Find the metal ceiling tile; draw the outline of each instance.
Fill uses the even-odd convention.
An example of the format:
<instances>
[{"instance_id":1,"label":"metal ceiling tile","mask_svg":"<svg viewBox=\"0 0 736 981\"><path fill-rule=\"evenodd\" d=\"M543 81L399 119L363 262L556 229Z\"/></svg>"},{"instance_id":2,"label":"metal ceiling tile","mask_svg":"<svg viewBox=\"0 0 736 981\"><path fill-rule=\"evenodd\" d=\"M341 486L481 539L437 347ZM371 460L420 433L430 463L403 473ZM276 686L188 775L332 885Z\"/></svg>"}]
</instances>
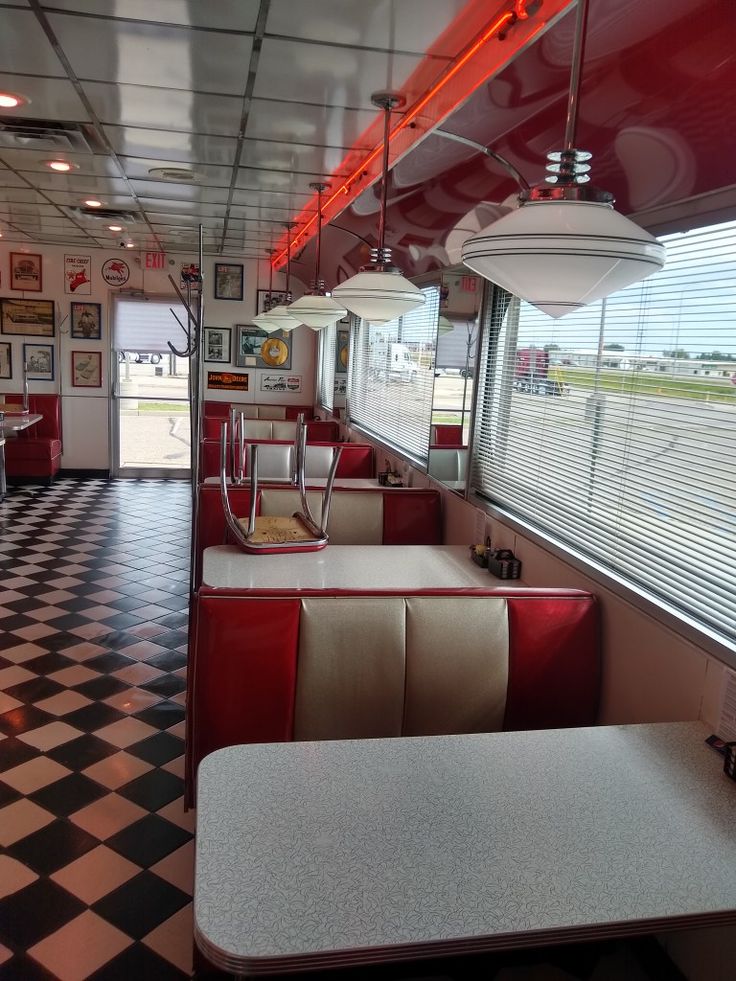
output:
<instances>
[{"instance_id":1,"label":"metal ceiling tile","mask_svg":"<svg viewBox=\"0 0 736 981\"><path fill-rule=\"evenodd\" d=\"M0 214L23 216L47 216L59 217L61 213L58 208L50 204L34 203L2 202L0 205Z\"/></svg>"},{"instance_id":2,"label":"metal ceiling tile","mask_svg":"<svg viewBox=\"0 0 736 981\"><path fill-rule=\"evenodd\" d=\"M290 208L293 212L302 208L315 193L310 190L302 192L294 191L277 192L270 189L259 190L253 189L245 190L235 189L233 193L233 205L248 207L255 207L264 206L277 208L282 207Z\"/></svg>"},{"instance_id":3,"label":"metal ceiling tile","mask_svg":"<svg viewBox=\"0 0 736 981\"><path fill-rule=\"evenodd\" d=\"M314 181L325 175L296 174L284 171L273 171L243 167L238 169L236 180L236 188L279 191L286 193L312 194L308 186L310 181Z\"/></svg>"},{"instance_id":4,"label":"metal ceiling tile","mask_svg":"<svg viewBox=\"0 0 736 981\"><path fill-rule=\"evenodd\" d=\"M192 2L188 0L53 0L52 6L56 9L79 12L101 17L126 18L143 21L189 26L195 26L232 31L254 31L261 0L217 0L213 2Z\"/></svg>"},{"instance_id":5,"label":"metal ceiling tile","mask_svg":"<svg viewBox=\"0 0 736 981\"><path fill-rule=\"evenodd\" d=\"M2 29L0 33L0 62L4 72L67 78L67 74L34 14L31 10L19 9L5 9L2 14Z\"/></svg>"},{"instance_id":6,"label":"metal ceiling tile","mask_svg":"<svg viewBox=\"0 0 736 981\"><path fill-rule=\"evenodd\" d=\"M363 109L371 107L370 96L373 91L389 88L399 88L421 61L421 57L416 55L393 54L358 49L330 47L312 43L264 38L254 89L254 97Z\"/></svg>"},{"instance_id":7,"label":"metal ceiling tile","mask_svg":"<svg viewBox=\"0 0 736 981\"><path fill-rule=\"evenodd\" d=\"M128 190L125 181L121 179L106 178L86 176L77 178L71 183L71 189L67 190L51 189L44 189L44 194L55 203L69 205L81 205L85 199L97 197L105 207L131 207L135 204Z\"/></svg>"},{"instance_id":8,"label":"metal ceiling tile","mask_svg":"<svg viewBox=\"0 0 736 981\"><path fill-rule=\"evenodd\" d=\"M203 215L214 217L225 217L227 209L225 205L210 203L201 204L197 202L181 200L172 198L165 199L147 198L140 203L148 214L158 213L176 214L180 213L198 216Z\"/></svg>"},{"instance_id":9,"label":"metal ceiling tile","mask_svg":"<svg viewBox=\"0 0 736 981\"><path fill-rule=\"evenodd\" d=\"M104 130L116 152L125 156L148 158L160 158L180 164L205 164L225 166L231 166L234 160L238 139L232 138L166 130L144 129L106 125Z\"/></svg>"},{"instance_id":10,"label":"metal ceiling tile","mask_svg":"<svg viewBox=\"0 0 736 981\"><path fill-rule=\"evenodd\" d=\"M163 188L167 187L171 189L192 186L190 181L164 181L148 173L153 169L180 169L184 165L180 162L149 158L137 158L121 156L120 160L127 176L131 179L147 181ZM202 186L229 187L231 172L231 168L202 165L196 167L197 185Z\"/></svg>"},{"instance_id":11,"label":"metal ceiling tile","mask_svg":"<svg viewBox=\"0 0 736 981\"><path fill-rule=\"evenodd\" d=\"M39 203L47 203L46 198L41 194L33 189L26 186L20 187L8 187L4 173L0 173L0 202Z\"/></svg>"},{"instance_id":12,"label":"metal ceiling tile","mask_svg":"<svg viewBox=\"0 0 736 981\"><path fill-rule=\"evenodd\" d=\"M79 122L88 122L89 116L72 83L65 79L26 76L2 72L2 84L4 89L22 95L31 101L15 109L2 110L3 120L10 120L14 118L35 119L73 120Z\"/></svg>"},{"instance_id":13,"label":"metal ceiling tile","mask_svg":"<svg viewBox=\"0 0 736 981\"><path fill-rule=\"evenodd\" d=\"M467 5L467 0L401 0L400 4L391 0L373 0L369 4L362 0L321 0L317 3L295 3L291 0L271 0L266 27L267 33L316 41L329 40L340 45L403 51L423 54L452 21ZM455 52L440 47L439 52L451 57Z\"/></svg>"},{"instance_id":14,"label":"metal ceiling tile","mask_svg":"<svg viewBox=\"0 0 736 981\"><path fill-rule=\"evenodd\" d=\"M257 99L252 102L245 135L251 139L279 140L324 146L350 147L359 143L359 139L375 118L376 111L374 107L363 109L347 109L341 106L322 107L296 102L283 102Z\"/></svg>"},{"instance_id":15,"label":"metal ceiling tile","mask_svg":"<svg viewBox=\"0 0 736 981\"><path fill-rule=\"evenodd\" d=\"M319 177L335 174L348 175L347 169L342 165L348 148L317 147L285 142L281 143L263 141L245 140L241 160L244 166L254 168L258 167L269 170L278 170L309 175L309 180L315 180Z\"/></svg>"},{"instance_id":16,"label":"metal ceiling tile","mask_svg":"<svg viewBox=\"0 0 736 981\"><path fill-rule=\"evenodd\" d=\"M237 97L196 93L188 91L122 84L95 82L84 82L84 90L99 119L104 123L135 127L161 128L162 123L174 130L226 136L236 136L239 128L242 111L242 99Z\"/></svg>"},{"instance_id":17,"label":"metal ceiling tile","mask_svg":"<svg viewBox=\"0 0 736 981\"><path fill-rule=\"evenodd\" d=\"M200 223L207 227L223 227L224 223L224 216L212 215L200 215L193 213L190 214L186 213L179 214L172 212L146 210L146 216L153 225L160 223L161 224L184 226L192 226L196 227Z\"/></svg>"},{"instance_id":18,"label":"metal ceiling tile","mask_svg":"<svg viewBox=\"0 0 736 981\"><path fill-rule=\"evenodd\" d=\"M0 183L4 187L10 187L22 189L27 187L27 182L13 171L0 167ZM0 156L2 152L0 149Z\"/></svg>"},{"instance_id":19,"label":"metal ceiling tile","mask_svg":"<svg viewBox=\"0 0 736 981\"><path fill-rule=\"evenodd\" d=\"M0 151L0 158L8 166L21 173L26 172L28 180L35 184L41 184L41 175L45 175L43 179L48 186L64 189L70 186L63 182L86 174L104 176L120 176L113 161L107 156L95 154L50 154L46 151L15 149L4 147ZM76 167L74 171L63 173L53 171L43 162L59 156Z\"/></svg>"},{"instance_id":20,"label":"metal ceiling tile","mask_svg":"<svg viewBox=\"0 0 736 981\"><path fill-rule=\"evenodd\" d=\"M79 17L65 14L50 14L49 22L71 64L73 70L80 79L154 86L182 90L191 90L243 96L252 47L252 37L248 35L196 30L174 26L162 26L133 21Z\"/></svg>"}]
</instances>

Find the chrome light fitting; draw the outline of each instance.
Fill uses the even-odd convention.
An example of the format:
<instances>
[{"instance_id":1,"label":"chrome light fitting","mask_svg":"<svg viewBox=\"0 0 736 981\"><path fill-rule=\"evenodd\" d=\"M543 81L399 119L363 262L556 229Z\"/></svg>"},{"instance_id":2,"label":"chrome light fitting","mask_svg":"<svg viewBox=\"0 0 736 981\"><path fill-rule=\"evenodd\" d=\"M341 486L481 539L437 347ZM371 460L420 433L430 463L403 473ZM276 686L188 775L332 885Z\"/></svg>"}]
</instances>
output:
<instances>
[{"instance_id":1,"label":"chrome light fitting","mask_svg":"<svg viewBox=\"0 0 736 981\"><path fill-rule=\"evenodd\" d=\"M266 323L262 325L262 329L269 330L267 324L271 325L270 331L277 330L290 331L301 325L302 321L289 312L289 305L292 299L289 286L290 282L290 231L294 223L285 224L287 231L287 255L286 278L286 297L285 302L274 307L264 315ZM261 324L257 317L253 321Z\"/></svg>"},{"instance_id":2,"label":"chrome light fitting","mask_svg":"<svg viewBox=\"0 0 736 981\"><path fill-rule=\"evenodd\" d=\"M613 209L613 194L587 185L590 153L575 148L581 74L587 24L588 0L578 0L564 149L548 154L546 183L522 191L519 197L520 207L496 221L463 243L462 261L473 270L556 319L641 280L663 268L666 250L653 236Z\"/></svg>"},{"instance_id":3,"label":"chrome light fitting","mask_svg":"<svg viewBox=\"0 0 736 981\"><path fill-rule=\"evenodd\" d=\"M404 104L405 100L402 96L387 91L372 95L372 103L384 111L384 124L382 180L378 234L378 247L371 250L371 262L361 268L357 274L333 289L333 297L345 306L349 311L366 320L376 324L385 323L424 305L425 301L424 294L402 274L401 270L391 263L391 249L385 246L385 225L388 175L390 114L393 109Z\"/></svg>"},{"instance_id":4,"label":"chrome light fitting","mask_svg":"<svg viewBox=\"0 0 736 981\"><path fill-rule=\"evenodd\" d=\"M311 291L290 305L289 309L300 321L314 330L318 330L329 327L347 315L347 309L339 304L325 288L325 284L320 275L322 212L321 194L329 185L325 183L315 182L308 185L317 192L317 225L315 275Z\"/></svg>"}]
</instances>

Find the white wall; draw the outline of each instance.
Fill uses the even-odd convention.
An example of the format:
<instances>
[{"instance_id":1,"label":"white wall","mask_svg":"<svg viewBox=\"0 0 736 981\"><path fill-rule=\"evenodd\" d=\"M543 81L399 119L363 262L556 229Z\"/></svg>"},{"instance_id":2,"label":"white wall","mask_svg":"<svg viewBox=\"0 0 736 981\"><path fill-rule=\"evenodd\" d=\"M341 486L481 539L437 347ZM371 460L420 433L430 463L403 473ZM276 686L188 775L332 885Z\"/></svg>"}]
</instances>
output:
<instances>
[{"instance_id":1,"label":"white wall","mask_svg":"<svg viewBox=\"0 0 736 981\"><path fill-rule=\"evenodd\" d=\"M62 246L34 246L14 243L7 238L0 240L0 297L53 300L56 311L56 330L53 338L0 334L0 341L11 343L13 379L0 379L0 393L19 393L22 388L23 343L53 344L56 378L51 382L29 381L30 394L60 393L62 398L63 451L61 468L109 470L110 466L109 425L111 371L112 297L115 292L142 291L149 295L175 296L167 277L170 272L178 283L180 264L197 261L192 254L166 254L164 269L147 269L145 265L146 252L125 249L73 249ZM275 369L266 371L234 367L235 325L250 324L256 312L256 292L268 286L267 262L250 259L207 256L203 263L205 326L231 328L231 364L203 364L205 384L208 370L229 371L248 376L248 391L235 393L203 388L203 398L228 401L314 404L315 333L304 326L293 332L291 369L285 373ZM42 292L25 292L10 290L10 252L25 252L42 255ZM71 339L70 334L70 303L76 301L102 304L102 337L99 341ZM71 385L71 351L101 351L103 374L101 388L78 388ZM214 300L214 262L238 263L244 266L243 301ZM91 292L86 295L66 294L64 284L64 254L90 255L91 259ZM104 282L101 273L102 264L109 258L122 259L129 265L130 277L123 287L113 289ZM263 374L297 376L301 378L301 392L260 392L260 379ZM283 287L277 274L273 289Z\"/></svg>"}]
</instances>

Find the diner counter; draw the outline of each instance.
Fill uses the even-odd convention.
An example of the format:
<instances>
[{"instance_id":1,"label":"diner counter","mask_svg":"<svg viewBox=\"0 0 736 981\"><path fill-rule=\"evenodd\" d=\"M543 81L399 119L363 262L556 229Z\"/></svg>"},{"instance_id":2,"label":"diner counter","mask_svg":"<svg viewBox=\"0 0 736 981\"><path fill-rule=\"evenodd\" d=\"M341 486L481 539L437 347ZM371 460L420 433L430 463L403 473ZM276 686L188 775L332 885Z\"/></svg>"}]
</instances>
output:
<instances>
[{"instance_id":1,"label":"diner counter","mask_svg":"<svg viewBox=\"0 0 736 981\"><path fill-rule=\"evenodd\" d=\"M472 562L467 546L429 545L398 546L391 545L347 546L330 545L319 551L301 553L254 555L245 553L235 546L217 546L204 550L202 580L204 585L215 588L242 589L295 589L393 591L435 589L459 589L490 588L499 584L499 580ZM522 585L517 580L510 585Z\"/></svg>"}]
</instances>

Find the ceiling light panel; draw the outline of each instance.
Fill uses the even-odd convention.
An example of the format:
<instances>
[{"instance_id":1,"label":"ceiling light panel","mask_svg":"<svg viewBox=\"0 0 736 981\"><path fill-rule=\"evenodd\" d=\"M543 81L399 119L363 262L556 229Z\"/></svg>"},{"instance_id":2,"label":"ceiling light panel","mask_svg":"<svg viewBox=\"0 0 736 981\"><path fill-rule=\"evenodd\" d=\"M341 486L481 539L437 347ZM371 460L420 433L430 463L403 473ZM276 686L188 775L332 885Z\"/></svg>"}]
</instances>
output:
<instances>
[{"instance_id":1,"label":"ceiling light panel","mask_svg":"<svg viewBox=\"0 0 736 981\"><path fill-rule=\"evenodd\" d=\"M336 43L358 47L401 50L421 55L433 45L438 34L462 11L469 6L467 0L404 0L385 11L385 16L377 16L375 5L364 0L320 0L318 10L307 4L294 4L292 0L271 0L267 28L268 33L312 40L318 42L328 38ZM444 54L453 55L455 51L447 50ZM489 13L485 2L486 20Z\"/></svg>"},{"instance_id":2,"label":"ceiling light panel","mask_svg":"<svg viewBox=\"0 0 736 981\"><path fill-rule=\"evenodd\" d=\"M313 175L340 173L340 166L348 150L348 147L333 147L311 146L296 143L261 141L247 139L244 144L241 162L245 167L290 171Z\"/></svg>"},{"instance_id":3,"label":"ceiling light panel","mask_svg":"<svg viewBox=\"0 0 736 981\"><path fill-rule=\"evenodd\" d=\"M295 102L277 102L254 99L249 114L246 135L249 139L288 140L306 144L351 146L356 143L375 117L375 113L366 108L348 109L341 106L330 106L324 107Z\"/></svg>"},{"instance_id":4,"label":"ceiling light panel","mask_svg":"<svg viewBox=\"0 0 736 981\"><path fill-rule=\"evenodd\" d=\"M66 77L66 73L33 12L29 9L4 9L2 15L2 29L0 33L0 63L3 67L3 72L54 77ZM9 83L3 73L3 86L14 92L15 87Z\"/></svg>"},{"instance_id":5,"label":"ceiling light panel","mask_svg":"<svg viewBox=\"0 0 736 981\"><path fill-rule=\"evenodd\" d=\"M151 176L150 171L160 168L176 169L185 166L180 162L163 159L139 158L124 156L120 156L120 161L126 174L129 178L149 182L151 186L158 187L163 193L172 182L160 180L156 180ZM197 185L229 187L232 171L230 167L218 167L205 165L193 164L197 177ZM185 182L188 187L191 182Z\"/></svg>"},{"instance_id":6,"label":"ceiling light panel","mask_svg":"<svg viewBox=\"0 0 736 981\"><path fill-rule=\"evenodd\" d=\"M134 180L130 184L141 199L153 199L161 201L176 200L193 201L204 203L227 204L228 188L202 186L198 184L186 185L177 185L167 189L167 182L144 181Z\"/></svg>"},{"instance_id":7,"label":"ceiling light panel","mask_svg":"<svg viewBox=\"0 0 736 981\"><path fill-rule=\"evenodd\" d=\"M98 82L84 82L84 89L97 116L102 123L136 127L146 127L160 129L163 120L171 129L223 136L237 134L242 110L242 97L222 96L197 93L191 91Z\"/></svg>"},{"instance_id":8,"label":"ceiling light panel","mask_svg":"<svg viewBox=\"0 0 736 981\"><path fill-rule=\"evenodd\" d=\"M391 78L394 88L400 87L422 60L420 56L397 54L295 42L268 37L264 39L254 90L254 97L287 101L364 108L367 101L366 94L385 87L387 79ZM438 71L445 65L438 61Z\"/></svg>"},{"instance_id":9,"label":"ceiling light panel","mask_svg":"<svg viewBox=\"0 0 736 981\"><path fill-rule=\"evenodd\" d=\"M84 18L61 14L48 14L49 22L78 77L90 80L242 96L252 48L252 37L248 35L193 30L187 27L161 26L134 21L119 21L96 18Z\"/></svg>"},{"instance_id":10,"label":"ceiling light panel","mask_svg":"<svg viewBox=\"0 0 736 981\"><path fill-rule=\"evenodd\" d=\"M163 213L175 214L179 213L191 215L205 215L213 217L224 217L226 213L226 206L218 204L204 204L183 200L170 199L142 198L141 203L145 210L151 214L158 212Z\"/></svg>"},{"instance_id":11,"label":"ceiling light panel","mask_svg":"<svg viewBox=\"0 0 736 981\"><path fill-rule=\"evenodd\" d=\"M233 31L252 32L255 28L261 0L219 0L215 3L194 4L180 0L117 0L103 4L98 0L54 0L53 6L57 9L97 15L104 13L105 17L131 19L176 25L208 27Z\"/></svg>"},{"instance_id":12,"label":"ceiling light panel","mask_svg":"<svg viewBox=\"0 0 736 981\"><path fill-rule=\"evenodd\" d=\"M2 77L3 88L12 91L21 91L30 100L20 109L24 119L71 119L88 122L88 114L72 83L65 79L36 77L21 75L15 75L3 72Z\"/></svg>"}]
</instances>

